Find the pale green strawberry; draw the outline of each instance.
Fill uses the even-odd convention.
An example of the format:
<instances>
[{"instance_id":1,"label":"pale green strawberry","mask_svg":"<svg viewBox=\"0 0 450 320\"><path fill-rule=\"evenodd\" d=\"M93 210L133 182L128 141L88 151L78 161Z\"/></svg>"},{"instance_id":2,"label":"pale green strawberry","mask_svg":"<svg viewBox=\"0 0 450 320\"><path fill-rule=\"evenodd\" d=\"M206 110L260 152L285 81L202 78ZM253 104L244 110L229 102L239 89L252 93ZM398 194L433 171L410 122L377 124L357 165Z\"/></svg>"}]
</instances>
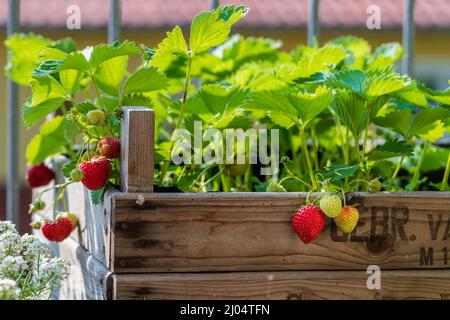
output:
<instances>
[{"instance_id":1,"label":"pale green strawberry","mask_svg":"<svg viewBox=\"0 0 450 320\"><path fill-rule=\"evenodd\" d=\"M93 125L101 125L105 124L106 117L104 112L100 110L92 110L88 112L86 116L88 124Z\"/></svg>"},{"instance_id":2,"label":"pale green strawberry","mask_svg":"<svg viewBox=\"0 0 450 320\"><path fill-rule=\"evenodd\" d=\"M359 219L359 213L357 209L349 206L346 206L342 208L341 213L338 217L334 218L334 221L339 229L343 232L346 233L350 233L353 231L357 224Z\"/></svg>"},{"instance_id":3,"label":"pale green strawberry","mask_svg":"<svg viewBox=\"0 0 450 320\"><path fill-rule=\"evenodd\" d=\"M324 213L327 217L332 218L339 216L340 213L342 208L341 201L340 197L336 195L328 195L321 198L321 199L319 204L320 208Z\"/></svg>"}]
</instances>

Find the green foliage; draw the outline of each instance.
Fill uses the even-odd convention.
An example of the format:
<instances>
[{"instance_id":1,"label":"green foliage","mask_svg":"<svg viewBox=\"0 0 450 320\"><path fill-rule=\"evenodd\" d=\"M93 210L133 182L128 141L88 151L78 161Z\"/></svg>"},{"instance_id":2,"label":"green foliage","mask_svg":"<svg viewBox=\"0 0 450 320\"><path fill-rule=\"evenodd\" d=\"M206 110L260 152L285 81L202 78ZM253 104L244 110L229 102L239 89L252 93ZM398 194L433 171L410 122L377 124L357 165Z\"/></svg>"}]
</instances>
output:
<instances>
[{"instance_id":1,"label":"green foliage","mask_svg":"<svg viewBox=\"0 0 450 320\"><path fill-rule=\"evenodd\" d=\"M96 145L101 138L108 136L119 137L123 106L140 106L154 109L156 123L155 180L160 187L177 188L181 191L266 191L275 185L286 191L373 191L374 181L385 190L448 189L447 181L438 183L421 174L432 171L445 171L443 181L450 171L449 153L431 145L450 130L450 90L434 91L410 77L397 73L395 65L404 53L398 43L384 44L374 50L366 40L351 36L338 37L321 47L298 46L291 52L284 52L278 40L230 35L232 26L246 16L248 8L230 5L197 14L191 24L188 38L178 25L154 48L128 41L103 44L81 50L69 38L56 42L34 35L15 35L5 42L12 55L5 72L16 82L31 85L32 94L23 107L23 119L27 128L36 125L57 111L57 117L49 117L27 147L27 163L37 164L50 156L63 153L71 160L61 171L66 178L82 162L97 154ZM201 121L202 129L278 129L280 137L280 173L276 176L270 177L257 174L260 164L249 164L243 176L233 177L226 165L184 164L174 167L169 156L179 146L171 138L175 129L186 129L192 136L195 121ZM107 189L119 184L119 159L112 161L113 170L104 188L90 194L95 205L100 203ZM104 124L94 125L87 120L88 113L95 110L105 116ZM129 59L140 54L144 57L141 64L134 70L129 70ZM208 141L196 147L203 155L211 151L213 144ZM245 144L244 151L249 157L249 146ZM404 172L414 174L411 180Z\"/></svg>"},{"instance_id":2,"label":"green foliage","mask_svg":"<svg viewBox=\"0 0 450 320\"><path fill-rule=\"evenodd\" d=\"M21 85L27 85L31 78L32 72L39 62L39 55L41 51L52 43L50 40L38 35L32 34L16 34L5 40L5 47L9 50L11 55L5 68L6 75L15 82Z\"/></svg>"},{"instance_id":3,"label":"green foliage","mask_svg":"<svg viewBox=\"0 0 450 320\"><path fill-rule=\"evenodd\" d=\"M59 116L43 124L40 128L39 133L31 141L28 145L26 151L26 159L29 164L38 164L43 161L47 157L56 154L64 150L65 140L60 138L64 135L64 129L66 124L65 117Z\"/></svg>"}]
</instances>

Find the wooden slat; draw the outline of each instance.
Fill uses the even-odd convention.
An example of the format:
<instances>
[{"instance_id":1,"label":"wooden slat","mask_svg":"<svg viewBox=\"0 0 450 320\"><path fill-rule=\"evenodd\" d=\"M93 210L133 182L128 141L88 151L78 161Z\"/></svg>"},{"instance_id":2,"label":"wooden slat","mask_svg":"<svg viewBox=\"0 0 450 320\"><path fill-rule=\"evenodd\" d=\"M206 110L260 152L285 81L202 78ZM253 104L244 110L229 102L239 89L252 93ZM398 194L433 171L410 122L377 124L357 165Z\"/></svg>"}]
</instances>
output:
<instances>
[{"instance_id":1,"label":"wooden slat","mask_svg":"<svg viewBox=\"0 0 450 320\"><path fill-rule=\"evenodd\" d=\"M450 246L450 193L386 193L349 195L349 203L359 203L360 224L351 235L344 235L333 225L328 225L317 240L308 245L302 244L291 228L290 221L296 210L304 201L305 193L268 193L150 194L115 194L113 198L114 213L113 252L112 270L117 273L173 272L196 271L299 270L365 270L368 265L377 264L383 269L415 269L448 268L448 250Z\"/></svg>"},{"instance_id":2,"label":"wooden slat","mask_svg":"<svg viewBox=\"0 0 450 320\"><path fill-rule=\"evenodd\" d=\"M123 118L121 130L121 177L120 179L122 192L153 192L154 152L154 112L150 109L142 107L123 107Z\"/></svg>"},{"instance_id":3,"label":"wooden slat","mask_svg":"<svg viewBox=\"0 0 450 320\"><path fill-rule=\"evenodd\" d=\"M449 299L450 293L450 270L431 270L425 271L411 270L409 271L381 271L381 290L368 290L366 283L369 275L364 271L315 271L295 272L289 271L269 272L181 274L156 274L134 275L130 274L114 275L114 299L121 299L221 299L284 299L303 300L318 299Z\"/></svg>"}]
</instances>

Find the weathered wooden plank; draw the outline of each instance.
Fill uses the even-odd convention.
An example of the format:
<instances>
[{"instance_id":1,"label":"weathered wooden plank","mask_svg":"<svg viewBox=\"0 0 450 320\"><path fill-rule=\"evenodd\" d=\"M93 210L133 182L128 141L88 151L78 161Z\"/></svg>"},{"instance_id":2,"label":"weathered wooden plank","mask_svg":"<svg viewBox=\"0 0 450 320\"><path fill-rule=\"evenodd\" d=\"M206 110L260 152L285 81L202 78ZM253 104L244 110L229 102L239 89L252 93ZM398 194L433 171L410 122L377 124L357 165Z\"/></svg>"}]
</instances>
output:
<instances>
[{"instance_id":1,"label":"weathered wooden plank","mask_svg":"<svg viewBox=\"0 0 450 320\"><path fill-rule=\"evenodd\" d=\"M113 258L112 270L116 273L207 271L292 270L365 270L368 265L378 265L383 269L416 269L449 268L448 251L450 244L450 193L406 193L396 194L386 193L349 195L349 203L359 203L360 223L352 234L344 235L332 224L328 225L318 239L309 245L302 244L291 228L290 221L296 210L304 200L305 194L298 193L170 194L115 194L113 198L114 213Z\"/></svg>"},{"instance_id":2,"label":"weathered wooden plank","mask_svg":"<svg viewBox=\"0 0 450 320\"><path fill-rule=\"evenodd\" d=\"M101 300L110 299L112 295L112 273L102 263L89 253L73 239L69 238L60 243L50 243L39 233L34 233L39 237L41 241L48 244L51 248L54 255L62 258L70 264L70 273L69 278L62 283L60 289L55 294L55 298L61 300Z\"/></svg>"},{"instance_id":3,"label":"weathered wooden plank","mask_svg":"<svg viewBox=\"0 0 450 320\"><path fill-rule=\"evenodd\" d=\"M371 290L367 288L367 280L369 275L364 271L312 271L296 272L290 271L268 272L194 273L180 274L176 273L135 275L131 274L114 275L114 299L185 299L189 300L210 299L257 299L261 300L268 299L302 299L306 300L315 299L448 299L450 295L450 270L408 270L406 271L381 271L381 289Z\"/></svg>"},{"instance_id":4,"label":"weathered wooden plank","mask_svg":"<svg viewBox=\"0 0 450 320\"><path fill-rule=\"evenodd\" d=\"M122 192L153 192L154 154L154 112L150 109L142 107L123 107L123 119L121 129L121 177L120 179Z\"/></svg>"}]
</instances>

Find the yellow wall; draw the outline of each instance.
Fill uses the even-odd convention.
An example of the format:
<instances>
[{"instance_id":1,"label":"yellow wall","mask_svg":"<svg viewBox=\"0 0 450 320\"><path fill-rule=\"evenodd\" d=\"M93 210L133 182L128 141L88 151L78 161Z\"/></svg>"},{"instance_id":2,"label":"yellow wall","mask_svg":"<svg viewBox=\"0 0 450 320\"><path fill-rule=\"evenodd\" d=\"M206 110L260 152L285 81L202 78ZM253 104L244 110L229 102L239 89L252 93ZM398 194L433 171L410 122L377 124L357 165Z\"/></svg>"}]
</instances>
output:
<instances>
[{"instance_id":1,"label":"yellow wall","mask_svg":"<svg viewBox=\"0 0 450 320\"><path fill-rule=\"evenodd\" d=\"M443 58L449 59L450 65L450 36L448 32L418 32L416 40L416 57ZM6 175L6 130L7 126L6 113L6 80L3 75L0 80L0 126L3 130L3 134L0 134L0 177L0 183L4 182ZM334 37L350 33L354 35L364 37L375 47L382 43L396 41L401 42L401 34L398 32L375 31L371 32L332 32L326 31L321 36L321 43L322 43ZM284 49L292 49L296 44L305 43L306 39L304 30L283 32L266 30L252 31L242 30L242 34L249 35L269 37L282 40L284 44ZM83 32L83 33L67 31L63 33L55 33L43 32L44 35L54 39L58 39L64 37L72 37L77 43L80 48L90 45L94 45L98 43L106 42L106 32ZM121 38L133 40L140 43L144 43L150 47L154 47L164 36L163 30L151 32L125 32ZM27 143L32 136L35 130L26 130L21 126L20 141L20 148L21 152L19 165L23 176L25 166L24 155L24 151ZM0 51L0 65L2 70L6 63L6 53L4 49ZM21 94L20 101L23 102L29 94L28 90L22 88L19 93ZM5 37L5 33L0 33L0 40L3 44Z\"/></svg>"}]
</instances>

